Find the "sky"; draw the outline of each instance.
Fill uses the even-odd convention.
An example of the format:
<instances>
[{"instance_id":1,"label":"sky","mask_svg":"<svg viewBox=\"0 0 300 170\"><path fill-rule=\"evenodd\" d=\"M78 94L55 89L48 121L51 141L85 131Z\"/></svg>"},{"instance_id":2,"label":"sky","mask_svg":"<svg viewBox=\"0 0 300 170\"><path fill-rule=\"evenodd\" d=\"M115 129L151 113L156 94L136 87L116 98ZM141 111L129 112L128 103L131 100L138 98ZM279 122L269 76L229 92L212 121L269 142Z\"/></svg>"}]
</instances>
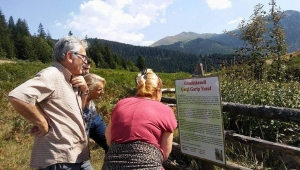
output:
<instances>
[{"instance_id":1,"label":"sky","mask_svg":"<svg viewBox=\"0 0 300 170\"><path fill-rule=\"evenodd\" d=\"M220 34L225 30L229 31L237 28L242 19L248 20L253 12L255 6L260 3L264 6L264 10L268 12L270 8L269 4L270 0L0 0L0 9L5 16L7 22L11 15L15 22L19 19L26 20L31 34L37 33L38 27L41 22L46 32L49 32L53 39L58 39L69 34L70 30L74 36L82 38L97 38L102 39L140 46L148 46L161 39L168 36L173 36L182 32L207 33L215 33ZM300 11L300 0L276 0L277 7L283 11L288 10L293 10Z\"/></svg>"}]
</instances>

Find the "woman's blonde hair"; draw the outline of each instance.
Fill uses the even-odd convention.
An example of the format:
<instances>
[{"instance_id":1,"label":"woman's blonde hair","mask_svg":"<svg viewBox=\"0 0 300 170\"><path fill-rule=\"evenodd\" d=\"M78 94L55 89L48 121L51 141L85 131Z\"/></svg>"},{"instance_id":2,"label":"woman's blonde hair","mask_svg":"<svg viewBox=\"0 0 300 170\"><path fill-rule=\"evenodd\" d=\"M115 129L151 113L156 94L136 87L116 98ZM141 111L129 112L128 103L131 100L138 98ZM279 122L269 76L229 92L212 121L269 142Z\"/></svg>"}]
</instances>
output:
<instances>
[{"instance_id":1,"label":"woman's blonde hair","mask_svg":"<svg viewBox=\"0 0 300 170\"><path fill-rule=\"evenodd\" d=\"M97 85L97 84L101 82L103 85L104 87L106 84L106 80L100 76L97 75L92 73L89 73L85 75L84 78L88 86L89 90L90 90L94 89Z\"/></svg>"},{"instance_id":2,"label":"woman's blonde hair","mask_svg":"<svg viewBox=\"0 0 300 170\"><path fill-rule=\"evenodd\" d=\"M162 80L154 73L152 69L145 69L145 70L138 74L138 75L136 78L137 89L136 96L139 97L147 97L152 98L156 95L157 89L161 89L162 87Z\"/></svg>"}]
</instances>

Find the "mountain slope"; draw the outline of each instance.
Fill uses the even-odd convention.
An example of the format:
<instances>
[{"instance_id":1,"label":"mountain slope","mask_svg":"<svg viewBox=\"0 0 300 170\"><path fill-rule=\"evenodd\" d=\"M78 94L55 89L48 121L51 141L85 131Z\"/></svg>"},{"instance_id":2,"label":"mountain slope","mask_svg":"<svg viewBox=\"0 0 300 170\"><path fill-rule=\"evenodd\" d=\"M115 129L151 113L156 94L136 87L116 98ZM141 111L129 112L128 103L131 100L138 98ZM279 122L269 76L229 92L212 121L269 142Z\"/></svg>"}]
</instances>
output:
<instances>
[{"instance_id":1,"label":"mountain slope","mask_svg":"<svg viewBox=\"0 0 300 170\"><path fill-rule=\"evenodd\" d=\"M285 16L280 22L280 24L283 29L285 33L286 39L286 43L288 47L288 52L293 52L299 49L300 49L300 11L288 10L283 12ZM243 42L237 38L231 36L227 34L220 34L210 38L212 40L223 43L230 46L236 47L241 46ZM232 31L238 34L239 34L240 30L234 30ZM270 27L272 26L267 26Z\"/></svg>"},{"instance_id":2,"label":"mountain slope","mask_svg":"<svg viewBox=\"0 0 300 170\"><path fill-rule=\"evenodd\" d=\"M300 13L299 11L295 11L289 10L290 11L285 11L285 15L286 15L284 19L282 19L280 23L285 31L286 41L286 42L288 46L288 51L291 52L295 51L300 49Z\"/></svg>"},{"instance_id":3,"label":"mountain slope","mask_svg":"<svg viewBox=\"0 0 300 170\"><path fill-rule=\"evenodd\" d=\"M214 34L209 33L205 34L200 34L192 32L183 32L174 36L168 36L159 40L151 45L150 46L150 47L154 47L158 46L167 45L173 44L180 41L188 41L193 40L199 38L208 39L218 34Z\"/></svg>"},{"instance_id":4,"label":"mountain slope","mask_svg":"<svg viewBox=\"0 0 300 170\"><path fill-rule=\"evenodd\" d=\"M172 50L177 50L186 53L190 53L198 55L205 54L203 55L213 54L211 53L228 54L233 53L234 51L232 46L225 45L225 44L214 41L207 39L198 38L193 40L182 42L184 41L177 42L173 44L169 45L165 45L157 46L157 48Z\"/></svg>"},{"instance_id":5,"label":"mountain slope","mask_svg":"<svg viewBox=\"0 0 300 170\"><path fill-rule=\"evenodd\" d=\"M186 33L185 31L181 33L174 36L170 36L163 38L151 45L151 46L156 47L181 51L186 51L192 46L195 51L188 51L195 54L199 54L199 50L207 48L207 43L205 46L200 46L204 43L199 43L198 50L196 49L195 44L192 40L200 38L213 41L216 43L220 43L226 46L220 47L215 49L210 47L211 51L206 50L206 53L211 53L209 54L215 53L221 49L225 48L226 49L232 47L233 50L235 46L236 47L242 46L243 42L239 39L230 35L225 33L221 34L199 34L191 32ZM286 41L288 48L288 52L292 52L300 49L300 11L288 10L283 12L285 16L280 22L280 24L284 30L286 37ZM240 31L237 29L230 31L239 34ZM178 42L182 42L181 45L173 44ZM198 41L203 41L202 39Z\"/></svg>"}]
</instances>

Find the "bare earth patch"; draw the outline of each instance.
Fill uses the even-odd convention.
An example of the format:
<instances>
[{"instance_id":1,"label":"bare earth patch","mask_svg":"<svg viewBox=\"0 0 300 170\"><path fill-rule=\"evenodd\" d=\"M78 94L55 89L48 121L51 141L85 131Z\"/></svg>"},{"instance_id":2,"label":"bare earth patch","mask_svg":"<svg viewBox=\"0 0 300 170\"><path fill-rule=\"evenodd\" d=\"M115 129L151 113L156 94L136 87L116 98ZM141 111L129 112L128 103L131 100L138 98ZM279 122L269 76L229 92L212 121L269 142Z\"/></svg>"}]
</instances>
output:
<instances>
[{"instance_id":1,"label":"bare earth patch","mask_svg":"<svg viewBox=\"0 0 300 170\"><path fill-rule=\"evenodd\" d=\"M7 63L14 63L14 61L4 60L0 60L0 64Z\"/></svg>"}]
</instances>

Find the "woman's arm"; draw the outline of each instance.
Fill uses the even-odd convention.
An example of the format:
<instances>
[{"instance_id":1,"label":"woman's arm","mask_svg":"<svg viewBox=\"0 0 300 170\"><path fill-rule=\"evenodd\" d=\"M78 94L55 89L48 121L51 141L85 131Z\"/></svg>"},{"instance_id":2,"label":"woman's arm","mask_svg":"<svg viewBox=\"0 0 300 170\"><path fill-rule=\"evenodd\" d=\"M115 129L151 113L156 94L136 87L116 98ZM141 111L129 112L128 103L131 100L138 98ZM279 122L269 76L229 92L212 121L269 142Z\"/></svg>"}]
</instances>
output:
<instances>
[{"instance_id":1,"label":"woman's arm","mask_svg":"<svg viewBox=\"0 0 300 170\"><path fill-rule=\"evenodd\" d=\"M105 134L106 140L107 145L110 146L111 144L111 119L110 119L108 124L106 128Z\"/></svg>"},{"instance_id":2,"label":"woman's arm","mask_svg":"<svg viewBox=\"0 0 300 170\"><path fill-rule=\"evenodd\" d=\"M168 159L169 155L170 154L172 150L173 134L174 133L167 132L163 132L161 142L160 144L161 148L163 151L164 152L163 161L166 161Z\"/></svg>"}]
</instances>

